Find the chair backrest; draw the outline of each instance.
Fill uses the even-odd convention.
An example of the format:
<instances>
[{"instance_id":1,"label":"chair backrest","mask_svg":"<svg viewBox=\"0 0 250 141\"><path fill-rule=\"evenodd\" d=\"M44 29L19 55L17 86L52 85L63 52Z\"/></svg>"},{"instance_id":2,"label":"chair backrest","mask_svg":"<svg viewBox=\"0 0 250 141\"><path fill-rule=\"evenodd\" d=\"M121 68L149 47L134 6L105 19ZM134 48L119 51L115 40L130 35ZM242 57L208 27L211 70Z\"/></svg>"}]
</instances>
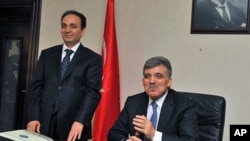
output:
<instances>
[{"instance_id":1,"label":"chair backrest","mask_svg":"<svg viewBox=\"0 0 250 141\"><path fill-rule=\"evenodd\" d=\"M195 93L187 92L179 92L182 94L192 99L196 104L196 110L198 118L198 122L200 138L201 141L222 141L223 137L224 126L225 118L226 102L225 98L220 96L208 94Z\"/></svg>"}]
</instances>

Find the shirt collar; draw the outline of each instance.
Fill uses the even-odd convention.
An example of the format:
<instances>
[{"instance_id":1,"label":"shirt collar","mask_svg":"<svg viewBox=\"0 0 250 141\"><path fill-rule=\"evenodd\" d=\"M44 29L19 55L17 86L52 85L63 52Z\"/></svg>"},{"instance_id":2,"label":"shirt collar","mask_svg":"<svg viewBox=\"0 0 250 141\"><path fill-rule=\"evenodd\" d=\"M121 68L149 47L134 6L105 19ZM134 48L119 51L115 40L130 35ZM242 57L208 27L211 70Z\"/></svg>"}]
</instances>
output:
<instances>
[{"instance_id":1,"label":"shirt collar","mask_svg":"<svg viewBox=\"0 0 250 141\"><path fill-rule=\"evenodd\" d=\"M76 44L71 48L70 48L73 52L74 50L74 54L80 45L80 42L79 42ZM63 47L63 51L62 49L63 53L65 49L69 49L64 42Z\"/></svg>"},{"instance_id":2,"label":"shirt collar","mask_svg":"<svg viewBox=\"0 0 250 141\"><path fill-rule=\"evenodd\" d=\"M158 107L161 109L162 106L165 99L167 95L168 91L166 91L166 93L158 99L155 101ZM149 96L149 106L153 101Z\"/></svg>"},{"instance_id":3,"label":"shirt collar","mask_svg":"<svg viewBox=\"0 0 250 141\"><path fill-rule=\"evenodd\" d=\"M227 0L223 3L225 4L221 4L218 0L210 0L217 6L215 7L220 7L224 6L227 7Z\"/></svg>"}]
</instances>

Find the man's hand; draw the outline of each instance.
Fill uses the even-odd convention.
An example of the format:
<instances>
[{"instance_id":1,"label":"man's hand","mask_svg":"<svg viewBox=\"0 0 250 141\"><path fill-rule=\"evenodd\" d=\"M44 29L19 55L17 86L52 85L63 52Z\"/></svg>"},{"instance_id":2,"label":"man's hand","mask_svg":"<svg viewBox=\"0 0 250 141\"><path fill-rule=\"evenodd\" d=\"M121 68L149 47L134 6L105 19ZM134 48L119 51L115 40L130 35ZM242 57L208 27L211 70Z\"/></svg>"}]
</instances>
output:
<instances>
[{"instance_id":1,"label":"man's hand","mask_svg":"<svg viewBox=\"0 0 250 141\"><path fill-rule=\"evenodd\" d=\"M136 127L134 127L136 131L137 131L144 134L148 139L153 140L154 134L155 134L155 130L150 120L149 120L143 115L136 115L136 116L133 120L133 125Z\"/></svg>"},{"instance_id":2,"label":"man's hand","mask_svg":"<svg viewBox=\"0 0 250 141\"><path fill-rule=\"evenodd\" d=\"M35 120L34 121L30 121L27 125L26 129L29 131L40 133L40 129L41 125L39 121Z\"/></svg>"},{"instance_id":3,"label":"man's hand","mask_svg":"<svg viewBox=\"0 0 250 141\"><path fill-rule=\"evenodd\" d=\"M73 124L69 133L67 141L75 141L76 139L80 139L81 137L82 132L84 128L84 125L82 123L75 121Z\"/></svg>"}]
</instances>

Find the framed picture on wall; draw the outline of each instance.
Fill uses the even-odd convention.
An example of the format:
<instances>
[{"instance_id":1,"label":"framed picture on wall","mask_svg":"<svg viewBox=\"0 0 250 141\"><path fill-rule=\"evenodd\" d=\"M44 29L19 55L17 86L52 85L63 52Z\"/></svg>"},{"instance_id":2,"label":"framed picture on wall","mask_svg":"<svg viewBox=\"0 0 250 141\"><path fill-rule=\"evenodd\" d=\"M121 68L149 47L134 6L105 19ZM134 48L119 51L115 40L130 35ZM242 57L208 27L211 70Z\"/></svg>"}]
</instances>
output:
<instances>
[{"instance_id":1,"label":"framed picture on wall","mask_svg":"<svg viewBox=\"0 0 250 141\"><path fill-rule=\"evenodd\" d=\"M192 10L192 14L191 33L249 33L249 0L193 0Z\"/></svg>"}]
</instances>

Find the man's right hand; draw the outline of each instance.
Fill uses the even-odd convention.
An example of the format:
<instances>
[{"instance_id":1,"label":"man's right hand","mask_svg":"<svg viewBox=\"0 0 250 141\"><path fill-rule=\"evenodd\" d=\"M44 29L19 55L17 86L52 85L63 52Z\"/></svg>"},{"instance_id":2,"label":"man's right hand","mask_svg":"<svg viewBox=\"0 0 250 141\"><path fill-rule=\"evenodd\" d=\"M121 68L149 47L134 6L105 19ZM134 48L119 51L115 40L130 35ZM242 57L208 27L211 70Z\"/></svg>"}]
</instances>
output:
<instances>
[{"instance_id":1,"label":"man's right hand","mask_svg":"<svg viewBox=\"0 0 250 141\"><path fill-rule=\"evenodd\" d=\"M143 115L136 115L134 119L133 118L133 123L135 130L145 135L148 139L153 140L153 138L155 134L155 130L150 120L146 119L148 118Z\"/></svg>"},{"instance_id":2,"label":"man's right hand","mask_svg":"<svg viewBox=\"0 0 250 141\"><path fill-rule=\"evenodd\" d=\"M39 121L35 120L34 121L30 121L27 125L27 129L28 131L32 131L35 132L40 133L40 127L41 125Z\"/></svg>"}]
</instances>

